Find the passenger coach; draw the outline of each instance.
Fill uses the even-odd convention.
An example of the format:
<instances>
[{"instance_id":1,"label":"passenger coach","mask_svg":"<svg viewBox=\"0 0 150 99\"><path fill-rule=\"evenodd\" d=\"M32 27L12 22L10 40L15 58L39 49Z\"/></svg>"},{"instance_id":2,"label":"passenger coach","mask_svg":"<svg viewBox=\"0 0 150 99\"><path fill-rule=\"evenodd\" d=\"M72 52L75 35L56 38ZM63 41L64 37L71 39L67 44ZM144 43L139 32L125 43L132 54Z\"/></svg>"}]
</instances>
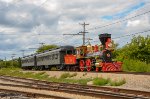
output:
<instances>
[{"instance_id":1,"label":"passenger coach","mask_svg":"<svg viewBox=\"0 0 150 99\"><path fill-rule=\"evenodd\" d=\"M35 69L39 70L50 69L53 67L57 67L56 68L61 70L67 67L64 66L66 65L64 61L64 56L70 54L74 54L75 52L75 50L73 46L63 46L53 49L48 50L41 53L33 54L35 55L26 56L21 59L22 64L22 68L25 69Z\"/></svg>"}]
</instances>

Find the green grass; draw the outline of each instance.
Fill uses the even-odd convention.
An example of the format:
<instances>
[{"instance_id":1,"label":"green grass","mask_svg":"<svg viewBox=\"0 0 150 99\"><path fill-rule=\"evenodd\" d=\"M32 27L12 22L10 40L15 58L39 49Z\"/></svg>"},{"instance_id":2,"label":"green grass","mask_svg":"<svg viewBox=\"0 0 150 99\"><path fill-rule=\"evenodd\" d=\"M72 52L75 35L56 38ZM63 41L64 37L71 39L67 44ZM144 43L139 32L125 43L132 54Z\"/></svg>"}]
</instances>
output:
<instances>
[{"instance_id":1,"label":"green grass","mask_svg":"<svg viewBox=\"0 0 150 99\"><path fill-rule=\"evenodd\" d=\"M77 76L77 73L69 74L71 73L64 73L58 78L55 76L51 77L47 74L44 72L37 73L31 72L22 72L21 69L15 68L2 68L4 69L0 69L0 75L17 76L15 77L31 78L40 80L44 80L52 82L58 82L67 83L78 84L87 85L88 82L92 81L93 83L93 85L103 86L104 85L119 86L127 82L124 80L118 81L114 81L116 82L109 80L111 79L105 79L101 77L102 78L83 78L77 79L71 78Z\"/></svg>"},{"instance_id":2,"label":"green grass","mask_svg":"<svg viewBox=\"0 0 150 99\"><path fill-rule=\"evenodd\" d=\"M124 78L123 80L117 81L112 81L108 82L110 83L110 86L120 86L126 83L126 80Z\"/></svg>"},{"instance_id":3,"label":"green grass","mask_svg":"<svg viewBox=\"0 0 150 99\"><path fill-rule=\"evenodd\" d=\"M83 76L86 76L87 74L88 73L83 73Z\"/></svg>"},{"instance_id":4,"label":"green grass","mask_svg":"<svg viewBox=\"0 0 150 99\"><path fill-rule=\"evenodd\" d=\"M64 79L70 77L70 74L68 73L63 73L60 77L60 79Z\"/></svg>"},{"instance_id":5,"label":"green grass","mask_svg":"<svg viewBox=\"0 0 150 99\"><path fill-rule=\"evenodd\" d=\"M73 77L77 76L77 73L72 73L74 74L70 74L70 78Z\"/></svg>"},{"instance_id":6,"label":"green grass","mask_svg":"<svg viewBox=\"0 0 150 99\"><path fill-rule=\"evenodd\" d=\"M150 72L150 64L146 64L145 62L142 62L138 60L127 59L123 61L123 68L122 66L123 70L123 71L132 72Z\"/></svg>"},{"instance_id":7,"label":"green grass","mask_svg":"<svg viewBox=\"0 0 150 99\"><path fill-rule=\"evenodd\" d=\"M108 84L109 80L110 79L98 78L94 78L93 81L94 86L95 85L99 85L100 86Z\"/></svg>"},{"instance_id":8,"label":"green grass","mask_svg":"<svg viewBox=\"0 0 150 99\"><path fill-rule=\"evenodd\" d=\"M126 83L125 79L117 81L113 81L109 79L111 78L103 79L105 78L97 78L99 77L93 79L93 85L104 86L105 85L116 86L120 86Z\"/></svg>"},{"instance_id":9,"label":"green grass","mask_svg":"<svg viewBox=\"0 0 150 99\"><path fill-rule=\"evenodd\" d=\"M77 76L77 73L69 74L71 73L64 73L60 76L60 80L61 79L69 78Z\"/></svg>"}]
</instances>

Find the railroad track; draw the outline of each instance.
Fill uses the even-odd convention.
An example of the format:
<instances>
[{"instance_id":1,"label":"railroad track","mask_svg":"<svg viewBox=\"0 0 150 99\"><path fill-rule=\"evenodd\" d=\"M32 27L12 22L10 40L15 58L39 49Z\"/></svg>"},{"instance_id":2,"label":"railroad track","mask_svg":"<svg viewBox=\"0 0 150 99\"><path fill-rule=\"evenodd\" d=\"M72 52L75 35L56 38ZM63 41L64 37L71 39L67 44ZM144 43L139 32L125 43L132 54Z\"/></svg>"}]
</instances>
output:
<instances>
[{"instance_id":1,"label":"railroad track","mask_svg":"<svg viewBox=\"0 0 150 99\"><path fill-rule=\"evenodd\" d=\"M93 86L89 86L74 84L58 83L43 81L30 79L24 78L15 77L5 76L0 76L0 78L1 80L14 82L22 85L10 84L8 84L0 83L0 85L5 86L19 87L30 88L42 90L55 91L60 92L64 92L72 94L78 94L83 95L96 97L101 98L99 97L103 98L120 99L120 98L131 99L135 98L142 99L149 99L150 97L150 92L139 91L135 90L130 90L117 88L101 87Z\"/></svg>"},{"instance_id":2,"label":"railroad track","mask_svg":"<svg viewBox=\"0 0 150 99\"><path fill-rule=\"evenodd\" d=\"M9 96L9 99L28 99L33 98L31 99L36 98L43 98L41 99L45 98L60 99L69 99L71 98L59 97L61 96L50 95L38 93L30 92L20 91L8 89L0 89L1 93L0 94L0 98L7 97L8 98ZM14 86L11 84L1 84L0 85L7 86L8 85L8 88L10 86ZM20 87L22 87L21 85Z\"/></svg>"},{"instance_id":3,"label":"railroad track","mask_svg":"<svg viewBox=\"0 0 150 99\"><path fill-rule=\"evenodd\" d=\"M140 75L150 75L150 72L122 72L124 71L120 72L102 72L90 71L91 72L84 71L86 72L82 71L84 72L80 71L61 71L57 70L53 70L51 71L60 72L72 72L81 73L79 72L84 73L105 73L103 74L107 73L106 74L110 73L115 74L127 74ZM23 70L25 71L29 71L34 72L34 70ZM44 70L41 72L46 72L50 70ZM37 72L36 70L35 72Z\"/></svg>"},{"instance_id":4,"label":"railroad track","mask_svg":"<svg viewBox=\"0 0 150 99\"><path fill-rule=\"evenodd\" d=\"M21 94L16 93L12 92L14 93L10 92L7 92L3 90L0 90L0 98L6 98L7 97L8 98L9 96L9 99L28 99L30 98L26 96Z\"/></svg>"}]
</instances>

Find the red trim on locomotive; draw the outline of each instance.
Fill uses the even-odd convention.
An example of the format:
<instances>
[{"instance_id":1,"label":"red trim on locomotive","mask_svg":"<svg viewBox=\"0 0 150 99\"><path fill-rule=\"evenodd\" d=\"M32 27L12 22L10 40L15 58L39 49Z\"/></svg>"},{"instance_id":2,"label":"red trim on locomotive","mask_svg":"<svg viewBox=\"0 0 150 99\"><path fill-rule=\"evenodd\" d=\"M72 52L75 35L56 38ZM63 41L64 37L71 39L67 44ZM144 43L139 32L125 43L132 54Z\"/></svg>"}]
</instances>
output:
<instances>
[{"instance_id":1,"label":"red trim on locomotive","mask_svg":"<svg viewBox=\"0 0 150 99\"><path fill-rule=\"evenodd\" d=\"M86 63L86 67L87 71L91 71L92 67L92 63L90 59L88 59L84 62Z\"/></svg>"},{"instance_id":2,"label":"red trim on locomotive","mask_svg":"<svg viewBox=\"0 0 150 99\"><path fill-rule=\"evenodd\" d=\"M83 72L85 68L85 64L84 60L80 60L79 64L81 72L82 70Z\"/></svg>"},{"instance_id":3,"label":"red trim on locomotive","mask_svg":"<svg viewBox=\"0 0 150 99\"><path fill-rule=\"evenodd\" d=\"M72 65L76 64L77 63L76 60L76 56L72 55L68 55L68 54L64 56L65 64Z\"/></svg>"},{"instance_id":4,"label":"red trim on locomotive","mask_svg":"<svg viewBox=\"0 0 150 99\"><path fill-rule=\"evenodd\" d=\"M104 72L117 71L122 71L121 65L122 67L122 62L112 62L108 63L104 62L106 63L100 63L102 67L102 71Z\"/></svg>"},{"instance_id":5,"label":"red trim on locomotive","mask_svg":"<svg viewBox=\"0 0 150 99\"><path fill-rule=\"evenodd\" d=\"M106 48L106 49L110 48L109 44L111 43L111 38L107 38L107 40L105 44Z\"/></svg>"}]
</instances>

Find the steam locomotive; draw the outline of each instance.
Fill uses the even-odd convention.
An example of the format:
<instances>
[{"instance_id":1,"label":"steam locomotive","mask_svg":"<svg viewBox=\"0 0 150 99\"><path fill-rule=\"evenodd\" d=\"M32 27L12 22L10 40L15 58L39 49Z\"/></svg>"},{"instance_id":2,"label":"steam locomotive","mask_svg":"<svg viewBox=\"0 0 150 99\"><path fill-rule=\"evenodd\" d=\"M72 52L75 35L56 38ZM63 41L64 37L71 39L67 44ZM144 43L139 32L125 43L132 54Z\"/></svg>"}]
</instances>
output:
<instances>
[{"instance_id":1,"label":"steam locomotive","mask_svg":"<svg viewBox=\"0 0 150 99\"><path fill-rule=\"evenodd\" d=\"M22 67L23 69L27 69L46 70L52 70L50 69L54 67L58 70L77 71L99 71L107 72L110 71L121 71L122 63L123 62L116 62L112 61L112 52L114 49L111 39L111 34L101 34L100 33L99 38L101 42L101 45L97 45L93 46L89 43L88 45L84 46L80 46L75 48L74 46L61 46L57 48L48 50L41 53L34 54L21 58Z\"/></svg>"}]
</instances>

